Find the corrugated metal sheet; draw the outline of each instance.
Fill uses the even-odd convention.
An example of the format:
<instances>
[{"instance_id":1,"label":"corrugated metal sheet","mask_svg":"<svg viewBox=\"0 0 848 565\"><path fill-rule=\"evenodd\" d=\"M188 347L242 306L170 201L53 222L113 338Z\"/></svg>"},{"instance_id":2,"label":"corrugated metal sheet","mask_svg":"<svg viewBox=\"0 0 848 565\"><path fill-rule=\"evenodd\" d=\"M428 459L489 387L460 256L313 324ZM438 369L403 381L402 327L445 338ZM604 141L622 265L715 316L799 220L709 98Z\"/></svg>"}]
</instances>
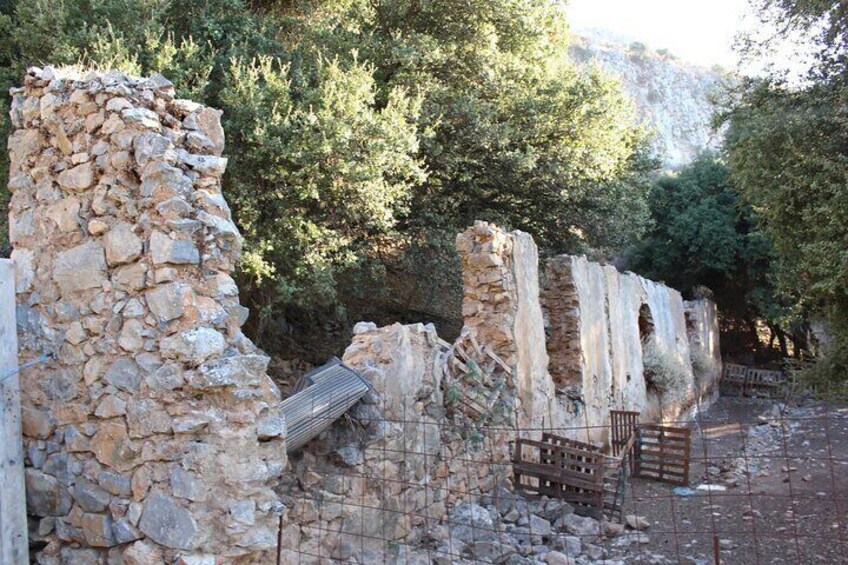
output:
<instances>
[{"instance_id":1,"label":"corrugated metal sheet","mask_svg":"<svg viewBox=\"0 0 848 565\"><path fill-rule=\"evenodd\" d=\"M346 412L368 392L370 385L359 373L344 364L337 358L333 358L330 362L311 371L299 379L294 388L295 393L281 402L281 408L286 420L287 433L286 437L287 451L290 453L299 449L327 428Z\"/></svg>"}]
</instances>

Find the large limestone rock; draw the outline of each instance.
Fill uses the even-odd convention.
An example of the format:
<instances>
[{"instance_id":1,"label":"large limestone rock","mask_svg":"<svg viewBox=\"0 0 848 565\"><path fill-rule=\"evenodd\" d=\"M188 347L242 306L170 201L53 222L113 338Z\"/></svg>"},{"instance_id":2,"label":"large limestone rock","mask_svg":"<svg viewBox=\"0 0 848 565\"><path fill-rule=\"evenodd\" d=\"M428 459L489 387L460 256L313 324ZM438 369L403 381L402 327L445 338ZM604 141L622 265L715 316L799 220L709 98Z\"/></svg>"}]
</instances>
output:
<instances>
[{"instance_id":1,"label":"large limestone rock","mask_svg":"<svg viewBox=\"0 0 848 565\"><path fill-rule=\"evenodd\" d=\"M177 505L175 501L162 494L157 492L147 498L138 528L154 541L168 548L187 549L194 549L199 543L199 532L198 525L188 511Z\"/></svg>"},{"instance_id":2,"label":"large limestone rock","mask_svg":"<svg viewBox=\"0 0 848 565\"><path fill-rule=\"evenodd\" d=\"M66 293L99 288L106 280L106 261L103 246L98 242L90 241L59 253L56 257L53 272L53 279L59 286L62 292Z\"/></svg>"},{"instance_id":3,"label":"large limestone rock","mask_svg":"<svg viewBox=\"0 0 848 565\"><path fill-rule=\"evenodd\" d=\"M106 261L110 267L114 267L134 261L140 257L142 250L142 242L135 234L132 226L126 222L119 222L106 233L103 237L103 244L105 248Z\"/></svg>"}]
</instances>

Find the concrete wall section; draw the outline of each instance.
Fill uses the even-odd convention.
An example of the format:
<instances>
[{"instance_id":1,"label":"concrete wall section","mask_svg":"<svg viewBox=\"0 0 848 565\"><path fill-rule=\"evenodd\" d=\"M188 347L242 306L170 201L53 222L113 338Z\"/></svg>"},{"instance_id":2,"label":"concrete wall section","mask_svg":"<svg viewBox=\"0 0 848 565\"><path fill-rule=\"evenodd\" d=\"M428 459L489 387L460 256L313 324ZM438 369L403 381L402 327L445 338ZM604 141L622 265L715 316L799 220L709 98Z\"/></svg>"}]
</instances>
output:
<instances>
[{"instance_id":1,"label":"concrete wall section","mask_svg":"<svg viewBox=\"0 0 848 565\"><path fill-rule=\"evenodd\" d=\"M647 304L654 324L653 333L651 337L665 354L673 357L685 373L685 390L679 397L669 398L655 393L648 389L649 402L643 414L643 419L651 421L661 420L666 421L675 421L687 406L692 404L694 397L694 384L687 331L682 298L679 292L656 282L640 278L646 297Z\"/></svg>"},{"instance_id":2,"label":"concrete wall section","mask_svg":"<svg viewBox=\"0 0 848 565\"><path fill-rule=\"evenodd\" d=\"M613 380L609 318L607 314L608 301L606 283L603 267L580 258L572 258L573 277L580 299L580 339L582 354L582 389L584 405L583 424L589 428L589 437L595 440L603 441L607 434L605 428L609 420L609 409Z\"/></svg>"},{"instance_id":3,"label":"concrete wall section","mask_svg":"<svg viewBox=\"0 0 848 565\"><path fill-rule=\"evenodd\" d=\"M519 231L511 233L513 241L513 255L512 262L516 284L516 310L514 334L517 351L517 384L522 407L526 417L524 427L536 430L561 424L561 418L557 418L556 395L555 386L548 373L548 355L546 349L544 326L539 296L538 250L531 236Z\"/></svg>"},{"instance_id":4,"label":"concrete wall section","mask_svg":"<svg viewBox=\"0 0 848 565\"><path fill-rule=\"evenodd\" d=\"M610 393L610 406L615 409L643 411L647 403L646 389L642 374L642 348L639 331L638 314L645 295L639 277L632 274L621 274L614 267L608 266L603 268L606 275L608 314L611 341L611 354L613 373L612 389Z\"/></svg>"},{"instance_id":5,"label":"concrete wall section","mask_svg":"<svg viewBox=\"0 0 848 565\"><path fill-rule=\"evenodd\" d=\"M696 392L700 398L700 403L705 404L717 394L718 383L722 372L722 363L719 338L720 332L719 326L718 311L715 303L707 299L699 299L684 302L685 313L689 342L694 356L698 350L710 362L709 371L704 372L697 381L697 388Z\"/></svg>"}]
</instances>

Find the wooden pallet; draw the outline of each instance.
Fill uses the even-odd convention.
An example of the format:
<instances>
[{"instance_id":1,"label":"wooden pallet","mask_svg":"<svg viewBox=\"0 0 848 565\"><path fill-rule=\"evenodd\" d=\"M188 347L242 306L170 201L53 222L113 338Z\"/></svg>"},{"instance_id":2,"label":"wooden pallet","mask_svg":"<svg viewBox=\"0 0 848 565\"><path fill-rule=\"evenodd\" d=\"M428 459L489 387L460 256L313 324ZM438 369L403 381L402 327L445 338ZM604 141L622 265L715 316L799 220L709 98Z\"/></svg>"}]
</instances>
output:
<instances>
[{"instance_id":1,"label":"wooden pallet","mask_svg":"<svg viewBox=\"0 0 848 565\"><path fill-rule=\"evenodd\" d=\"M729 363L725 363L723 376L720 385L722 394L734 396L762 396L771 397L786 380L785 375L780 371L762 369Z\"/></svg>"},{"instance_id":2,"label":"wooden pallet","mask_svg":"<svg viewBox=\"0 0 848 565\"><path fill-rule=\"evenodd\" d=\"M688 487L689 481L690 456L691 448L691 432L689 428L667 426L656 424L640 424L637 429L637 438L634 476Z\"/></svg>"},{"instance_id":3,"label":"wooden pallet","mask_svg":"<svg viewBox=\"0 0 848 565\"><path fill-rule=\"evenodd\" d=\"M597 446L551 434L544 433L541 440L520 439L516 440L513 462L513 470L516 490L529 497L547 496L560 499L572 505L576 513L600 519L604 517L620 519L627 470L622 458L606 456Z\"/></svg>"},{"instance_id":4,"label":"wooden pallet","mask_svg":"<svg viewBox=\"0 0 848 565\"><path fill-rule=\"evenodd\" d=\"M632 443L630 439L635 437L640 412L634 411L610 410L611 432L611 447L612 455L616 457L626 456L630 465L630 470L631 474L635 474L635 459L633 451L635 444L635 439ZM628 444L630 447L625 449Z\"/></svg>"},{"instance_id":5,"label":"wooden pallet","mask_svg":"<svg viewBox=\"0 0 848 565\"><path fill-rule=\"evenodd\" d=\"M611 430L611 446L613 456L619 456L623 452L625 447L635 433L640 412L636 411L610 410Z\"/></svg>"}]
</instances>

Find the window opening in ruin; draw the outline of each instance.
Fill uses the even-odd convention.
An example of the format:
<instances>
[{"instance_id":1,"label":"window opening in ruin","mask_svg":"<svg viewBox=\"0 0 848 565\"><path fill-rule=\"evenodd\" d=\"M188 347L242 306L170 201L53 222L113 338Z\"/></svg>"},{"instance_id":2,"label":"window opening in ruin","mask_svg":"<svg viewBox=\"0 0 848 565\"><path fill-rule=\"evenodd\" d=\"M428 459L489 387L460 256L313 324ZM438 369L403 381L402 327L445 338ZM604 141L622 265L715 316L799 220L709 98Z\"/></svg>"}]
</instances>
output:
<instances>
[{"instance_id":1,"label":"window opening in ruin","mask_svg":"<svg viewBox=\"0 0 848 565\"><path fill-rule=\"evenodd\" d=\"M654 322L648 304L642 304L639 311L638 319L639 333L642 343L654 333Z\"/></svg>"},{"instance_id":2,"label":"window opening in ruin","mask_svg":"<svg viewBox=\"0 0 848 565\"><path fill-rule=\"evenodd\" d=\"M653 385L655 365L654 358L656 353L653 341L654 327L653 318L648 304L644 303L640 306L638 317L638 325L643 367L643 378L646 384L649 389L655 389Z\"/></svg>"}]
</instances>

